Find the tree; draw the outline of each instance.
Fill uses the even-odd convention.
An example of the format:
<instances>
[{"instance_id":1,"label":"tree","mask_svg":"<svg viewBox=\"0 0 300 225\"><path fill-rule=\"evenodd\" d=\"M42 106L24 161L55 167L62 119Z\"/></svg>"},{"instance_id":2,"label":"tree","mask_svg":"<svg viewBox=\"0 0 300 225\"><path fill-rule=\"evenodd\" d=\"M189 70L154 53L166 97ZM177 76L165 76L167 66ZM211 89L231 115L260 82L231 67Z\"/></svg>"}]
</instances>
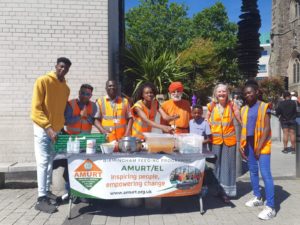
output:
<instances>
[{"instance_id":1,"label":"tree","mask_svg":"<svg viewBox=\"0 0 300 225\"><path fill-rule=\"evenodd\" d=\"M284 81L282 77L269 77L259 81L260 90L262 91L262 97L265 102L269 102L273 103L273 106L277 105L278 100L281 95L284 91Z\"/></svg>"},{"instance_id":2,"label":"tree","mask_svg":"<svg viewBox=\"0 0 300 225\"><path fill-rule=\"evenodd\" d=\"M236 46L237 40L236 34L237 30L237 25L229 21L224 5L219 2L209 8L205 9L194 16L193 21L193 30L194 36L203 38L204 39L209 39L213 42L215 46L215 50L218 56L217 60L220 65L220 70L218 75L220 81L236 84L241 78L238 71L237 62Z\"/></svg>"},{"instance_id":3,"label":"tree","mask_svg":"<svg viewBox=\"0 0 300 225\"><path fill-rule=\"evenodd\" d=\"M147 82L151 82L157 86L159 93L166 94L168 86L171 82L176 80L180 80L184 77L187 76L187 72L182 72L180 67L177 63L178 58L174 54L167 51L160 52L162 51L157 52L155 48L148 48L142 45L136 44L125 50L125 55L124 53L125 61L125 80L127 80L127 84L129 83L130 90L126 90L129 95L134 94L137 89L142 83Z\"/></svg>"},{"instance_id":4,"label":"tree","mask_svg":"<svg viewBox=\"0 0 300 225\"><path fill-rule=\"evenodd\" d=\"M260 42L259 38L260 34L259 33L259 29L261 25L261 21L259 12L257 4L257 0L242 0L242 5L241 9L244 14L240 15L241 21L238 22L239 27L238 36L238 65L242 75L246 79L252 79L257 76L258 70L258 61L261 55Z\"/></svg>"},{"instance_id":5,"label":"tree","mask_svg":"<svg viewBox=\"0 0 300 225\"><path fill-rule=\"evenodd\" d=\"M168 50L175 51L181 51L187 46L191 36L191 20L187 16L187 7L182 4L173 3L169 4L167 0L140 0L140 6L130 9L126 14L126 40L129 45L137 43L141 44L143 46L150 46L158 50L160 49L163 51Z\"/></svg>"},{"instance_id":6,"label":"tree","mask_svg":"<svg viewBox=\"0 0 300 225\"><path fill-rule=\"evenodd\" d=\"M179 59L178 63L184 70L188 72L189 76L183 79L183 81L186 85L190 95L194 93L197 97L197 99L201 99L201 104L205 104L207 100L208 95L210 95L213 86L216 79L219 80L218 74L220 74L220 66L218 62L218 56L216 52L214 43L210 40L206 40L199 38L192 41L192 45L188 48L179 54Z\"/></svg>"}]
</instances>

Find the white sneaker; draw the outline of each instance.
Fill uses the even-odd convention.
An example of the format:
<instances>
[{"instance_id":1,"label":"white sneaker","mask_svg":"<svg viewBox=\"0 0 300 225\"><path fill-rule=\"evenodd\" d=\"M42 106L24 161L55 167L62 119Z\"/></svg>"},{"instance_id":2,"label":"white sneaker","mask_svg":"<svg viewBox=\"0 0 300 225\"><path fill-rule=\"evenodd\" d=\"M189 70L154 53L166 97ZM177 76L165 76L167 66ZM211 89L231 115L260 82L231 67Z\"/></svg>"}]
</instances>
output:
<instances>
[{"instance_id":1,"label":"white sneaker","mask_svg":"<svg viewBox=\"0 0 300 225\"><path fill-rule=\"evenodd\" d=\"M268 220L274 218L276 216L276 212L275 209L270 208L272 207L266 206L265 207L258 215L258 219L259 218L263 220Z\"/></svg>"},{"instance_id":2,"label":"white sneaker","mask_svg":"<svg viewBox=\"0 0 300 225\"><path fill-rule=\"evenodd\" d=\"M245 203L246 206L251 207L262 206L264 203L262 200L255 196L255 197L251 199Z\"/></svg>"}]
</instances>

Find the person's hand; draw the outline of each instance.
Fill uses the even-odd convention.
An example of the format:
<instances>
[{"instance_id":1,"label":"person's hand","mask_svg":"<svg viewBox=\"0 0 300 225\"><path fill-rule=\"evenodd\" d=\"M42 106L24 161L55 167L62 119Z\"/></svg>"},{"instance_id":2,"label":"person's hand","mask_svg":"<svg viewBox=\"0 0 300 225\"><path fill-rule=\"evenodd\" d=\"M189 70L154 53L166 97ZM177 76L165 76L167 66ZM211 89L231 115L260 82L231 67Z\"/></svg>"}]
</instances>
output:
<instances>
[{"instance_id":1,"label":"person's hand","mask_svg":"<svg viewBox=\"0 0 300 225\"><path fill-rule=\"evenodd\" d=\"M105 129L101 128L103 129L100 129L100 132L103 134L109 134L110 132Z\"/></svg>"},{"instance_id":2,"label":"person's hand","mask_svg":"<svg viewBox=\"0 0 300 225\"><path fill-rule=\"evenodd\" d=\"M81 117L87 117L87 109L86 104L80 112Z\"/></svg>"},{"instance_id":3,"label":"person's hand","mask_svg":"<svg viewBox=\"0 0 300 225\"><path fill-rule=\"evenodd\" d=\"M180 118L181 117L177 114L175 114L172 116L172 120L175 120Z\"/></svg>"},{"instance_id":4,"label":"person's hand","mask_svg":"<svg viewBox=\"0 0 300 225\"><path fill-rule=\"evenodd\" d=\"M173 134L175 131L175 129L170 126L163 126L162 130L164 133L168 133Z\"/></svg>"},{"instance_id":5,"label":"person's hand","mask_svg":"<svg viewBox=\"0 0 300 225\"><path fill-rule=\"evenodd\" d=\"M239 150L239 151L241 155L244 160L247 160L247 155L246 157L244 148L240 147Z\"/></svg>"},{"instance_id":6,"label":"person's hand","mask_svg":"<svg viewBox=\"0 0 300 225\"><path fill-rule=\"evenodd\" d=\"M46 129L46 132L49 137L54 144L57 139L57 133L52 129L54 128L50 127Z\"/></svg>"},{"instance_id":7,"label":"person's hand","mask_svg":"<svg viewBox=\"0 0 300 225\"><path fill-rule=\"evenodd\" d=\"M254 153L255 151L255 156L256 160L259 160L261 154L260 150L255 150Z\"/></svg>"}]
</instances>

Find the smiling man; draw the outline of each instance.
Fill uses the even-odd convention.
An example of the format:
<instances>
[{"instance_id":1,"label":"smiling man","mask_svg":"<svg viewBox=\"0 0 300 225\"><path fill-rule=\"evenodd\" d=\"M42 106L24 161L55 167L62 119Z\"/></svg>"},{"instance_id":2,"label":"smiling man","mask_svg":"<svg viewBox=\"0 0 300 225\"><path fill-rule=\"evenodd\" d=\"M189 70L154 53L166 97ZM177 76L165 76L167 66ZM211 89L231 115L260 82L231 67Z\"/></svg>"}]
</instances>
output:
<instances>
[{"instance_id":1,"label":"smiling man","mask_svg":"<svg viewBox=\"0 0 300 225\"><path fill-rule=\"evenodd\" d=\"M170 96L170 99L161 104L162 109L166 112L167 115L172 116L178 116L178 119L174 120L175 121L168 122L164 120L161 117L161 123L165 125L175 126L174 129L175 129L175 133L189 133L189 122L191 118L191 107L189 101L182 99L183 92L184 88L183 84L180 82L172 82L168 88Z\"/></svg>"},{"instance_id":2,"label":"smiling man","mask_svg":"<svg viewBox=\"0 0 300 225\"><path fill-rule=\"evenodd\" d=\"M127 99L122 97L118 96L118 83L114 80L108 80L106 83L106 89L107 95L103 97L98 99L97 102L98 112L96 116L95 125L100 132L108 135L107 138L109 142L120 139L125 136L130 136L132 127L133 119L130 109L130 105Z\"/></svg>"},{"instance_id":3,"label":"smiling man","mask_svg":"<svg viewBox=\"0 0 300 225\"><path fill-rule=\"evenodd\" d=\"M48 213L50 213L57 211L56 207L53 203L57 203L49 200L56 200L57 196L53 195L50 190L51 179L52 179L53 144L56 140L58 131L59 133L64 125L64 113L70 92L70 90L65 81L65 76L68 72L71 65L71 61L68 58L62 57L57 59L57 63L55 67L56 70L47 73L36 80L33 90L31 114L31 118L34 124L34 145L37 168L38 194L38 199L34 209Z\"/></svg>"}]
</instances>

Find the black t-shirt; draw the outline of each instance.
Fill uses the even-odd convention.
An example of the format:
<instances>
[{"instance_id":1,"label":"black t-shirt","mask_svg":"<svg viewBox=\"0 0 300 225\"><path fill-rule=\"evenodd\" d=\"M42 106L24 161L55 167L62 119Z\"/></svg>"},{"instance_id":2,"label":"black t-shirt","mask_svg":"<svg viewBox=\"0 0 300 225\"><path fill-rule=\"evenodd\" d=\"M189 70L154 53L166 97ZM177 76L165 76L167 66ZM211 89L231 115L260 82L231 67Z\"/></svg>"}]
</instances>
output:
<instances>
[{"instance_id":1,"label":"black t-shirt","mask_svg":"<svg viewBox=\"0 0 300 225\"><path fill-rule=\"evenodd\" d=\"M280 120L282 121L286 121L295 120L297 115L297 105L295 101L293 100L284 100L280 102L276 110L276 115L280 116Z\"/></svg>"}]
</instances>

